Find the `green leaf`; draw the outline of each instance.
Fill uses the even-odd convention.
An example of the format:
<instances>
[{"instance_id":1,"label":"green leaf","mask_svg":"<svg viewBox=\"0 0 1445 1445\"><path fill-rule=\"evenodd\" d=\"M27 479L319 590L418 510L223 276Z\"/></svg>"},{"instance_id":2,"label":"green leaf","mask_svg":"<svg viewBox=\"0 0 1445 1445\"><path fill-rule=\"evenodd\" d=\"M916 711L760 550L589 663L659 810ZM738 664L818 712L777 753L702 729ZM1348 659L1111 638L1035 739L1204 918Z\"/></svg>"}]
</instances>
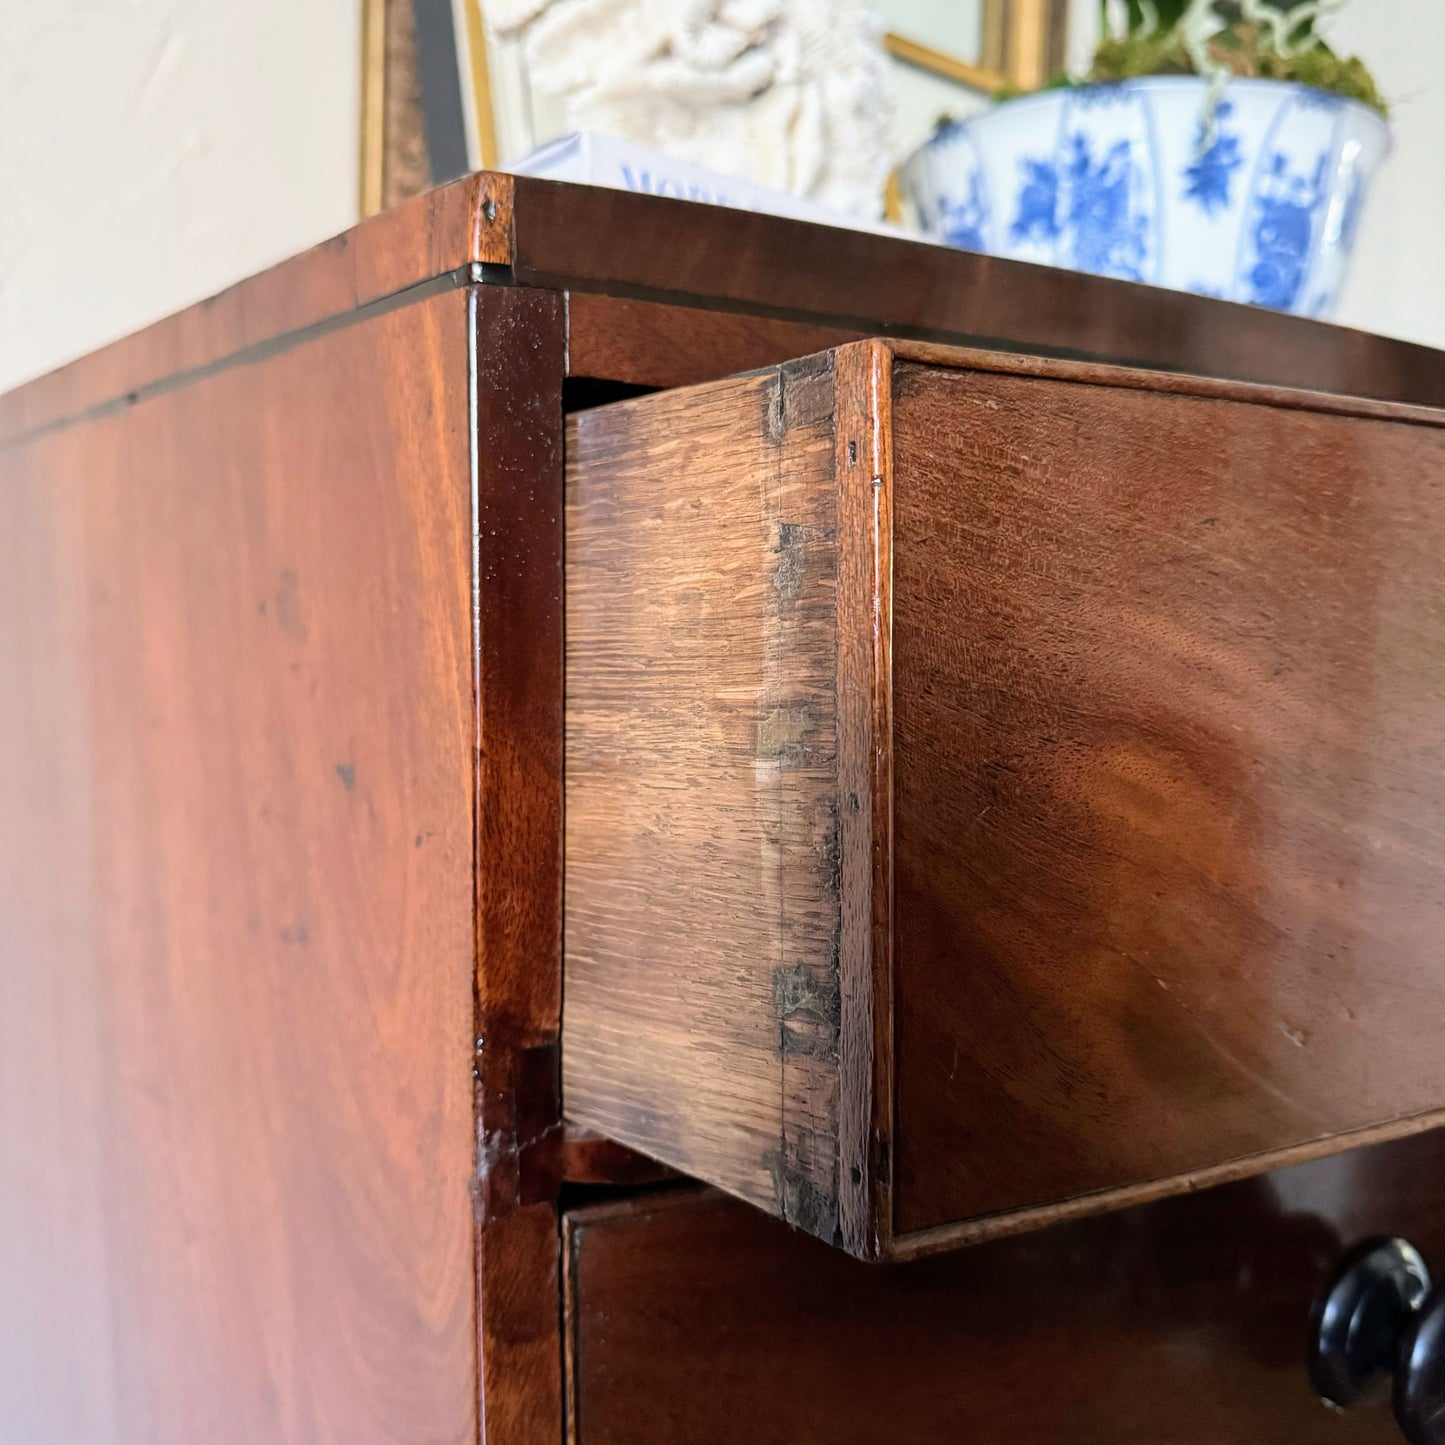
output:
<instances>
[{"instance_id":1,"label":"green leaf","mask_svg":"<svg viewBox=\"0 0 1445 1445\"><path fill-rule=\"evenodd\" d=\"M1155 0L1155 5L1158 15L1160 32L1167 31L1179 24L1190 5L1190 0Z\"/></svg>"},{"instance_id":2,"label":"green leaf","mask_svg":"<svg viewBox=\"0 0 1445 1445\"><path fill-rule=\"evenodd\" d=\"M1289 44L1293 47L1297 47L1313 34L1313 15L1304 14L1289 32ZM1310 0L1259 0L1265 8L1274 10L1287 16L1308 4Z\"/></svg>"},{"instance_id":3,"label":"green leaf","mask_svg":"<svg viewBox=\"0 0 1445 1445\"><path fill-rule=\"evenodd\" d=\"M1366 66L1357 57L1338 57L1313 30L1312 0L1101 0L1101 37L1086 83L1113 82L1144 75L1213 74L1219 68L1236 75L1291 81L1353 98L1387 116L1389 110ZM1121 15L1126 25L1122 34L1116 21Z\"/></svg>"}]
</instances>

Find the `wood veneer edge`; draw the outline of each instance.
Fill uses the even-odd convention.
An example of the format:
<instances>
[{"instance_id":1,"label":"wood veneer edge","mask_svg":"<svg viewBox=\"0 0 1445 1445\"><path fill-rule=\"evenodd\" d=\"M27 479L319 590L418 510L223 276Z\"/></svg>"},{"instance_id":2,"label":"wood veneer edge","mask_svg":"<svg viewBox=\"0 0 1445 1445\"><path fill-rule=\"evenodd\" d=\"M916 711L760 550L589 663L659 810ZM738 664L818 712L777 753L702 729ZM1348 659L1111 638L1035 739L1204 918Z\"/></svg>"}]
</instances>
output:
<instances>
[{"instance_id":1,"label":"wood veneer edge","mask_svg":"<svg viewBox=\"0 0 1445 1445\"><path fill-rule=\"evenodd\" d=\"M866 341L834 349L835 476L838 500L838 793L844 828L840 977L842 1004L839 1141L840 1220L845 1249L864 1258L888 1254L892 1229L892 938L891 511L892 507L891 350L878 341Z\"/></svg>"},{"instance_id":2,"label":"wood veneer edge","mask_svg":"<svg viewBox=\"0 0 1445 1445\"><path fill-rule=\"evenodd\" d=\"M894 1236L890 1259L907 1260L1029 1231L1076 1218L1145 1204L1258 1175L1340 1153L1408 1137L1445 1126L1445 1109L1435 1109L1230 1160L1214 1166L1113 1189L1093 1191L1072 1198Z\"/></svg>"},{"instance_id":3,"label":"wood veneer edge","mask_svg":"<svg viewBox=\"0 0 1445 1445\"><path fill-rule=\"evenodd\" d=\"M443 273L289 331L285 331L203 363L172 372L29 429L6 434L0 422L0 453L30 444L49 435L110 416L157 397L237 368L263 363L299 345L321 339L333 333L448 291L459 291L475 283L469 267Z\"/></svg>"},{"instance_id":4,"label":"wood veneer edge","mask_svg":"<svg viewBox=\"0 0 1445 1445\"><path fill-rule=\"evenodd\" d=\"M478 1374L481 1436L537 1445L560 1438L565 1418L558 1213L562 1157L560 1105L562 714L562 308L556 293L477 285L468 290L473 725L473 1035Z\"/></svg>"},{"instance_id":5,"label":"wood veneer edge","mask_svg":"<svg viewBox=\"0 0 1445 1445\"><path fill-rule=\"evenodd\" d=\"M484 171L466 179L475 184L469 199L469 246L467 260L477 264L510 265L515 249L514 176L505 173Z\"/></svg>"},{"instance_id":6,"label":"wood veneer edge","mask_svg":"<svg viewBox=\"0 0 1445 1445\"><path fill-rule=\"evenodd\" d=\"M694 1179L683 1179L678 1182L575 1205L564 1212L570 1240L575 1233L580 1248L580 1234L588 1227L618 1219L634 1218L689 1205L708 1199L742 1205L785 1224L778 1216L760 1208L754 1203L724 1189Z\"/></svg>"},{"instance_id":7,"label":"wood veneer edge","mask_svg":"<svg viewBox=\"0 0 1445 1445\"><path fill-rule=\"evenodd\" d=\"M578 1390L580 1343L578 1337L579 1310L577 1297L580 1262L580 1223L586 1222L574 1220L573 1211L565 1211L561 1220L560 1252L562 1275L560 1294L560 1329L562 1340L562 1391L564 1415L563 1425L565 1445L578 1445L580 1433Z\"/></svg>"},{"instance_id":8,"label":"wood veneer edge","mask_svg":"<svg viewBox=\"0 0 1445 1445\"><path fill-rule=\"evenodd\" d=\"M880 340L899 362L953 370L972 370L1227 401L1445 428L1445 409L1411 403L1378 400L1350 395L1109 363L891 338Z\"/></svg>"},{"instance_id":9,"label":"wood veneer edge","mask_svg":"<svg viewBox=\"0 0 1445 1445\"><path fill-rule=\"evenodd\" d=\"M895 1084L896 1030L895 1008L894 861L895 833L894 802L893 629L894 497L893 367L891 350L879 345L872 374L875 459L874 464L880 483L875 493L874 749L873 770L874 868L872 881L874 958L873 977L876 1045L870 1155L875 1182L874 1210L881 1223L884 1247L891 1251L894 1228L895 1170L897 1115Z\"/></svg>"}]
</instances>

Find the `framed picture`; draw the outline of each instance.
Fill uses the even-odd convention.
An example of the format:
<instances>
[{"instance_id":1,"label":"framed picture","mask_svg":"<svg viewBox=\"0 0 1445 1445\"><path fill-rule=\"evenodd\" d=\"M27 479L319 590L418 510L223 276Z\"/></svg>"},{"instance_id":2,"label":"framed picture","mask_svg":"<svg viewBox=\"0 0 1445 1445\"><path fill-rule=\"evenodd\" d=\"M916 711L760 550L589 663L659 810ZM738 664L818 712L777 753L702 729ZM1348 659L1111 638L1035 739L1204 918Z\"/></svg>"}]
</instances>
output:
<instances>
[{"instance_id":1,"label":"framed picture","mask_svg":"<svg viewBox=\"0 0 1445 1445\"><path fill-rule=\"evenodd\" d=\"M893 123L894 161L898 165L931 136L942 118L961 118L983 109L1000 90L1035 88L1064 67L1068 0L869 0L884 29L884 44L893 65L897 109ZM886 213L898 216L898 198L890 186Z\"/></svg>"},{"instance_id":2,"label":"framed picture","mask_svg":"<svg viewBox=\"0 0 1445 1445\"><path fill-rule=\"evenodd\" d=\"M547 11L546 0L519 6L518 0L358 0L363 6L362 214L368 214L470 170L508 164L572 129L565 100L534 81L514 13ZM896 74L899 110L891 142L899 160L930 133L939 116L977 110L993 92L1009 87L1031 89L1063 66L1067 0L868 0L884 31L884 44Z\"/></svg>"},{"instance_id":3,"label":"framed picture","mask_svg":"<svg viewBox=\"0 0 1445 1445\"><path fill-rule=\"evenodd\" d=\"M362 44L360 212L366 216L468 172L497 165L500 160L487 40L480 0L362 0Z\"/></svg>"},{"instance_id":4,"label":"framed picture","mask_svg":"<svg viewBox=\"0 0 1445 1445\"><path fill-rule=\"evenodd\" d=\"M1032 89L1063 67L1068 0L871 0L872 7L885 28L884 45L897 61L985 94L1008 88Z\"/></svg>"}]
</instances>

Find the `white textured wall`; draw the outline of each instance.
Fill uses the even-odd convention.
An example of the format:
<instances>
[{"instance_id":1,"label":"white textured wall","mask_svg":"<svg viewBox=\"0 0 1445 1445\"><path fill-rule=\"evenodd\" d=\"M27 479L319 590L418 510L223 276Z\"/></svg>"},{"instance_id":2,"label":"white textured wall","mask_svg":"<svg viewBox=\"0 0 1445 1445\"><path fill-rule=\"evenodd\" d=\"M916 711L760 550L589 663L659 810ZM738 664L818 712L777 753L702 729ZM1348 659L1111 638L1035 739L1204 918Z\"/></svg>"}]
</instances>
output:
<instances>
[{"instance_id":1,"label":"white textured wall","mask_svg":"<svg viewBox=\"0 0 1445 1445\"><path fill-rule=\"evenodd\" d=\"M1445 4L1440 0L1354 0L1329 24L1330 42L1343 52L1360 54L1372 68L1391 107L1395 149L1375 182L1363 220L1351 279L1335 320L1445 348L1445 127Z\"/></svg>"},{"instance_id":2,"label":"white textured wall","mask_svg":"<svg viewBox=\"0 0 1445 1445\"><path fill-rule=\"evenodd\" d=\"M354 223L357 209L360 0L0 0L0 391L169 313Z\"/></svg>"},{"instance_id":3,"label":"white textured wall","mask_svg":"<svg viewBox=\"0 0 1445 1445\"><path fill-rule=\"evenodd\" d=\"M1334 321L1445 348L1445 133L1445 0L1350 0L1326 26L1332 44L1343 53L1357 53L1370 65L1391 107L1395 149L1374 183L1363 219L1351 276ZM1086 69L1096 33L1098 0L1071 0L1070 67L1077 72Z\"/></svg>"}]
</instances>

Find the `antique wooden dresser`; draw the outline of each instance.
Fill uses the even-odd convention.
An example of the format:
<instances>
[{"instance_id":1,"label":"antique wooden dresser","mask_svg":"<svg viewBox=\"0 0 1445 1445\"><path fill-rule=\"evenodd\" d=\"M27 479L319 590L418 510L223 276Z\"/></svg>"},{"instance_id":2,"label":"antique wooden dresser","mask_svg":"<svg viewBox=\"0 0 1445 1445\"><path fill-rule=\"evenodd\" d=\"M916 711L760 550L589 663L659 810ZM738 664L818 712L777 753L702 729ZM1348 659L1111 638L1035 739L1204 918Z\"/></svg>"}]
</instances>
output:
<instances>
[{"instance_id":1,"label":"antique wooden dresser","mask_svg":"<svg viewBox=\"0 0 1445 1445\"><path fill-rule=\"evenodd\" d=\"M1284 316L929 246L633 195L485 174L453 184L0 400L0 1431L18 1445L657 1445L661 1442L1115 1442L1202 1445L1445 1439L1445 1304L1428 1275L1445 1260L1445 532L1445 354Z\"/></svg>"}]
</instances>

